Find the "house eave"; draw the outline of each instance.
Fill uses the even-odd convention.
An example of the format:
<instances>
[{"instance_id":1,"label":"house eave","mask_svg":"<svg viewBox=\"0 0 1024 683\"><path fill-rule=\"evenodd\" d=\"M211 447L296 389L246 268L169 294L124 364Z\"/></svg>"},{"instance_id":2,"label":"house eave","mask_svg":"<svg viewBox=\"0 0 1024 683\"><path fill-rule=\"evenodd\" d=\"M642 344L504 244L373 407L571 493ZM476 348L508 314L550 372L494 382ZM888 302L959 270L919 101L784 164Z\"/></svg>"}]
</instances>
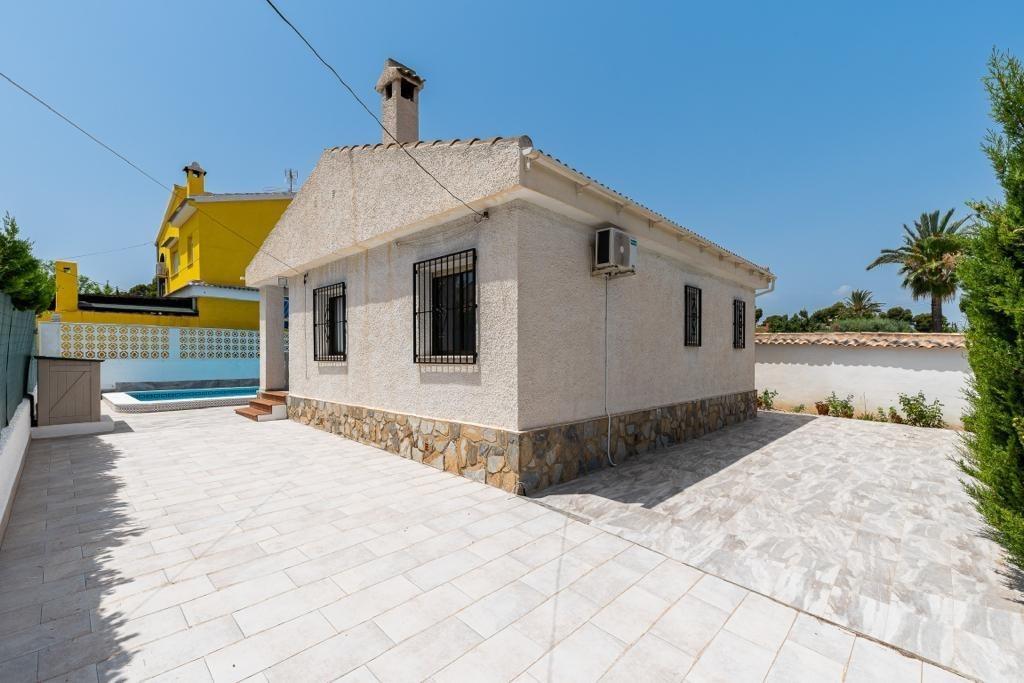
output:
<instances>
[{"instance_id":1,"label":"house eave","mask_svg":"<svg viewBox=\"0 0 1024 683\"><path fill-rule=\"evenodd\" d=\"M566 178L573 184L577 200L582 193L596 195L613 208L614 216L608 218L609 222L615 223L624 222L623 214L628 213L647 225L648 229L661 231L679 241L694 245L702 254L706 253L725 265L742 270L763 280L766 285L777 278L768 268L754 263L720 246L689 229L676 223L585 175L535 148L523 149L524 158L528 160L524 183L530 185L528 178L533 164Z\"/></svg>"}]
</instances>

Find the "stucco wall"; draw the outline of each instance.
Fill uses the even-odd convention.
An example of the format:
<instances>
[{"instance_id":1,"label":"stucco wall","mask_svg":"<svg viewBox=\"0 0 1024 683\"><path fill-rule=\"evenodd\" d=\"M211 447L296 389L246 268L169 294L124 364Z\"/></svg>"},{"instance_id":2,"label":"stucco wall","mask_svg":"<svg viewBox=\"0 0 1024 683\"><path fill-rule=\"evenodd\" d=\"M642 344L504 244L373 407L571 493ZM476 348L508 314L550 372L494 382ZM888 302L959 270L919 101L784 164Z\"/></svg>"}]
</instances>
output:
<instances>
[{"instance_id":1,"label":"stucco wall","mask_svg":"<svg viewBox=\"0 0 1024 683\"><path fill-rule=\"evenodd\" d=\"M492 211L490 220L477 224L465 218L417 236L412 243L388 244L310 271L303 286L301 276L289 279L290 321L289 391L295 396L521 431L604 415L604 279L590 275L594 228L519 199ZM619 413L753 390L752 290L686 269L671 258L644 250L641 238L640 274L609 281L609 411ZM478 249L480 357L476 366L418 365L412 362L412 264L418 261L471 247ZM348 309L348 359L344 362L314 362L312 351L313 288L346 281ZM703 346L691 349L683 345L683 287L689 283L703 289ZM748 312L747 349L737 350L732 347L732 299L745 298Z\"/></svg>"},{"instance_id":2,"label":"stucco wall","mask_svg":"<svg viewBox=\"0 0 1024 683\"><path fill-rule=\"evenodd\" d=\"M609 409L612 414L751 390L754 385L753 290L700 273L676 260L645 248L644 234L639 234L639 273L608 282ZM591 276L594 228L552 211L525 203L519 227L519 428L526 429L604 415L604 278ZM684 347L683 287L688 284L702 288L703 338L701 347ZM732 348L732 300L739 297L747 301L747 347L741 350Z\"/></svg>"},{"instance_id":3,"label":"stucco wall","mask_svg":"<svg viewBox=\"0 0 1024 683\"><path fill-rule=\"evenodd\" d=\"M274 277L288 273L282 263L324 265L390 238L396 229L450 211L464 211L462 205L434 182L397 146L364 145L357 147L326 149L316 167L246 270L246 280L248 285L275 284ZM417 143L408 150L460 198L468 202L506 190L518 183L521 163L519 138L504 138L494 142L486 141L442 143Z\"/></svg>"},{"instance_id":4,"label":"stucco wall","mask_svg":"<svg viewBox=\"0 0 1024 683\"><path fill-rule=\"evenodd\" d=\"M963 349L882 348L816 345L775 345L757 344L756 382L758 391L768 388L779 392L776 407L791 408L802 403L813 413L813 404L833 392L842 397L853 394L856 412L873 412L879 407L898 406L899 393L914 394L923 390L929 402L938 398L944 405L944 418L950 425L960 425L966 403L963 394L971 375Z\"/></svg>"},{"instance_id":5,"label":"stucco wall","mask_svg":"<svg viewBox=\"0 0 1024 683\"><path fill-rule=\"evenodd\" d=\"M389 243L309 271L304 285L302 276L289 278L289 390L294 396L516 430L518 422L516 398L517 300L516 264L518 219L523 204L514 202L493 210L489 220L477 224L470 218L461 219L395 244ZM474 365L434 365L413 363L412 279L413 263L473 247L477 249L476 271L479 308L479 361ZM348 329L348 359L342 363L313 361L313 288L345 281L346 285Z\"/></svg>"}]
</instances>

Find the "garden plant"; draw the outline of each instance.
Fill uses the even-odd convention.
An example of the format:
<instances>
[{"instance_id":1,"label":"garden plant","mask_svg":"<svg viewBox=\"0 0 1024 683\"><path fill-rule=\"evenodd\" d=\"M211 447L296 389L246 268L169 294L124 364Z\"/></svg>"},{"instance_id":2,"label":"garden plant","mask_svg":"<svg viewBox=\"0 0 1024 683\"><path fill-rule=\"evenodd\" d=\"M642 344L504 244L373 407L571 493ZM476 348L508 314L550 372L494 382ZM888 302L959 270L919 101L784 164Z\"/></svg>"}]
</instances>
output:
<instances>
[{"instance_id":1,"label":"garden plant","mask_svg":"<svg viewBox=\"0 0 1024 683\"><path fill-rule=\"evenodd\" d=\"M988 73L983 80L991 102L991 115L998 128L990 132L983 146L1004 192L1002 201L975 202L972 206L980 220L958 272L964 290L961 306L967 317L968 360L975 376L966 421L974 432L966 435L962 468L977 481L965 483L978 508L1018 567L1024 570L1024 66L1011 54L995 52L990 59Z\"/></svg>"}]
</instances>

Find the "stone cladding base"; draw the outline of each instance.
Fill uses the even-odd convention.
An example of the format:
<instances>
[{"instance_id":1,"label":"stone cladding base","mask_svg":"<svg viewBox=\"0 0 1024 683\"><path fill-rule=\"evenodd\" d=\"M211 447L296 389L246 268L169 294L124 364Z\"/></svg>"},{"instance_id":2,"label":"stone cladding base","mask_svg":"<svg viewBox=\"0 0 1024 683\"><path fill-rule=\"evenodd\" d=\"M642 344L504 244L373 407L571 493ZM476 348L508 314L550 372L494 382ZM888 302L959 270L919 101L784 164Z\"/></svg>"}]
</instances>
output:
<instances>
[{"instance_id":1,"label":"stone cladding base","mask_svg":"<svg viewBox=\"0 0 1024 683\"><path fill-rule=\"evenodd\" d=\"M433 419L288 395L288 418L426 464L516 493L531 493L608 465L605 448L609 420L604 417L517 432L445 420ZM663 449L756 416L756 393L752 390L611 416L611 450L617 463L642 453Z\"/></svg>"}]
</instances>

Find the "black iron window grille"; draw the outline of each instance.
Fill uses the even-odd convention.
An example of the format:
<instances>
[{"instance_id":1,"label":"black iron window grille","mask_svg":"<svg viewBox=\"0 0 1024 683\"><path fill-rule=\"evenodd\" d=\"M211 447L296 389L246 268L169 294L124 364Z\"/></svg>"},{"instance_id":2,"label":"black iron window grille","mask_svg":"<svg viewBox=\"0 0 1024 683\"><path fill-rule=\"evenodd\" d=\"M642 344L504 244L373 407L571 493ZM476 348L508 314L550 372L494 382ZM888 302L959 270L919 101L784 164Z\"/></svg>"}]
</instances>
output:
<instances>
[{"instance_id":1,"label":"black iron window grille","mask_svg":"<svg viewBox=\"0 0 1024 683\"><path fill-rule=\"evenodd\" d=\"M414 363L471 364L477 362L477 302L475 268L476 249L463 251L415 263L413 267L413 303Z\"/></svg>"},{"instance_id":2,"label":"black iron window grille","mask_svg":"<svg viewBox=\"0 0 1024 683\"><path fill-rule=\"evenodd\" d=\"M345 361L347 352L347 323L346 286L343 282L314 289L313 293L314 311L314 361Z\"/></svg>"},{"instance_id":3,"label":"black iron window grille","mask_svg":"<svg viewBox=\"0 0 1024 683\"><path fill-rule=\"evenodd\" d=\"M746 316L745 309L745 301L741 300L733 300L733 347L737 349L741 349L745 348Z\"/></svg>"},{"instance_id":4,"label":"black iron window grille","mask_svg":"<svg viewBox=\"0 0 1024 683\"><path fill-rule=\"evenodd\" d=\"M701 346L701 340L702 292L700 288L688 285L686 285L684 293L685 345L698 347Z\"/></svg>"}]
</instances>

